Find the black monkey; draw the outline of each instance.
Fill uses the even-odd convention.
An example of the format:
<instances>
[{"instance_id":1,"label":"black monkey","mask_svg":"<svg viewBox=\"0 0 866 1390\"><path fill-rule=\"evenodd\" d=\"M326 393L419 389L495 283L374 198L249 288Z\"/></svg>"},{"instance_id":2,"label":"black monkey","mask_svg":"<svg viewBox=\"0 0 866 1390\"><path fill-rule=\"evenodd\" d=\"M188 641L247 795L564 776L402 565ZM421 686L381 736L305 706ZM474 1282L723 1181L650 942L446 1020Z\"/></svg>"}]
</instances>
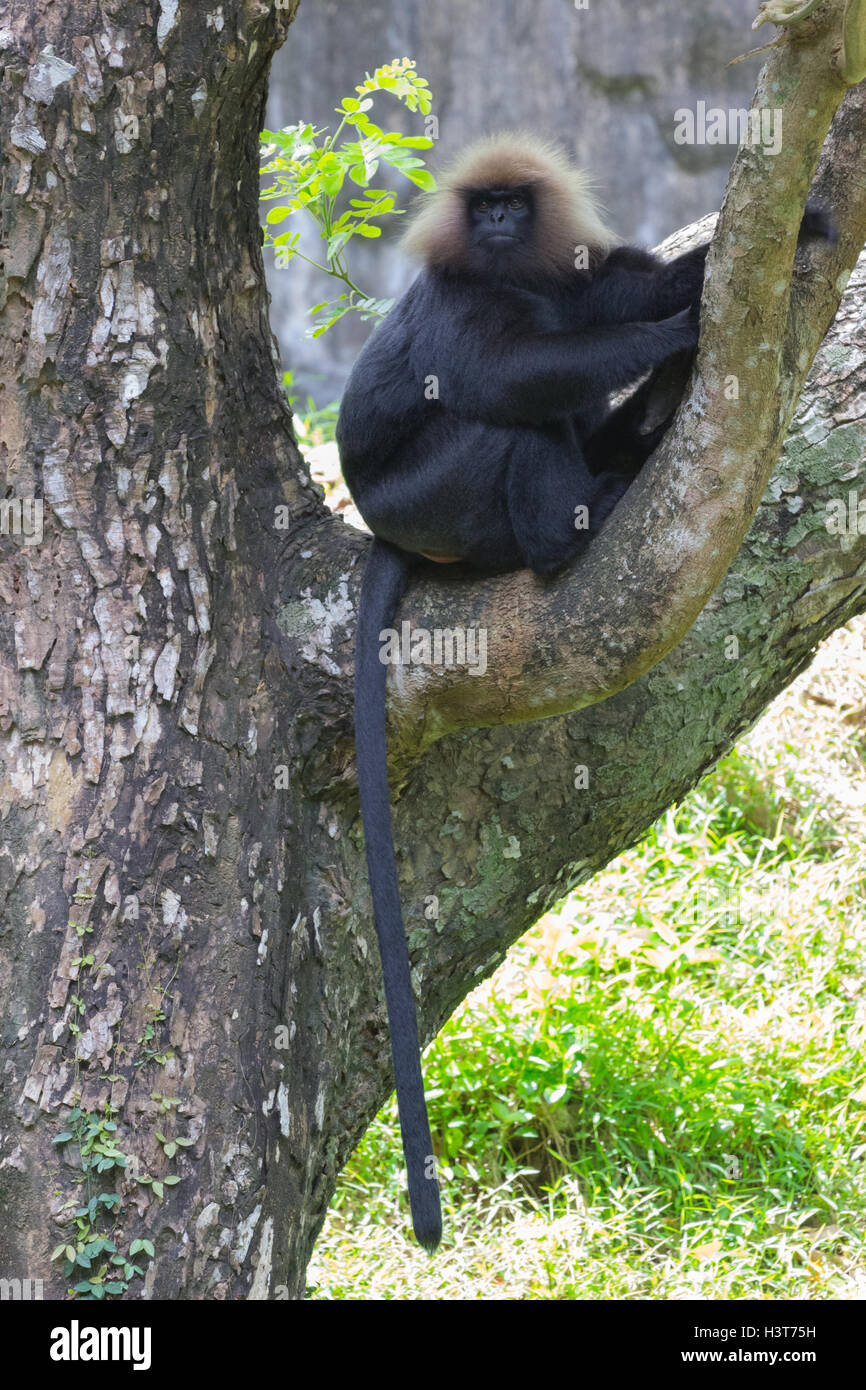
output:
<instances>
[{"instance_id":1,"label":"black monkey","mask_svg":"<svg viewBox=\"0 0 866 1390\"><path fill-rule=\"evenodd\" d=\"M360 796L374 913L384 976L400 1119L415 1235L431 1251L441 1239L440 1205L421 1072L416 1017L393 849L385 741L385 666L380 660L380 631L391 624L411 568L421 560L462 561L488 575L528 567L541 576L551 575L583 551L657 444L673 411L647 431L645 421L659 367L675 358L688 369L695 351L707 242L667 263L640 249L612 245L583 175L558 152L527 135L490 137L469 149L429 196L403 242L425 267L363 348L347 383L336 428L343 472L357 507L375 535L363 579L356 647L355 726ZM832 235L826 215L812 205L800 234ZM608 405L609 394L634 384L650 371L649 380L617 410Z\"/></svg>"}]
</instances>

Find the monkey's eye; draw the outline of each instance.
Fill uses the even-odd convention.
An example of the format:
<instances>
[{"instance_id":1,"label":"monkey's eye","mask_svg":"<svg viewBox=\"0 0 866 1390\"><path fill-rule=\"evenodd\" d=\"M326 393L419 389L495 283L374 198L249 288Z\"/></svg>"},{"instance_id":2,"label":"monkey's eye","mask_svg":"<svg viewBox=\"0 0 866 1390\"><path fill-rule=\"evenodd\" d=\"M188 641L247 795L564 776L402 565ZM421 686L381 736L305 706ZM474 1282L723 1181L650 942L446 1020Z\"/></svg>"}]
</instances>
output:
<instances>
[{"instance_id":1,"label":"monkey's eye","mask_svg":"<svg viewBox=\"0 0 866 1390\"><path fill-rule=\"evenodd\" d=\"M520 195L515 195L509 199L508 206L513 209L521 209L525 206L525 201Z\"/></svg>"},{"instance_id":2,"label":"monkey's eye","mask_svg":"<svg viewBox=\"0 0 866 1390\"><path fill-rule=\"evenodd\" d=\"M488 200L480 200L476 205L476 210L480 212L485 212L489 210L491 205Z\"/></svg>"}]
</instances>

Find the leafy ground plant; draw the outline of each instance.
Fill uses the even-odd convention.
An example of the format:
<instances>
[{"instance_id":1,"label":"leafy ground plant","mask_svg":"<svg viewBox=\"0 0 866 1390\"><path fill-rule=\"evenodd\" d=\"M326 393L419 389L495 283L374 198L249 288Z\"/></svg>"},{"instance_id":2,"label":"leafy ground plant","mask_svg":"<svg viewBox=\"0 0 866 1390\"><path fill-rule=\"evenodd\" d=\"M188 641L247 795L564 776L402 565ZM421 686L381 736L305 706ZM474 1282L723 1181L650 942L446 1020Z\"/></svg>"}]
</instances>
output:
<instances>
[{"instance_id":1,"label":"leafy ground plant","mask_svg":"<svg viewBox=\"0 0 866 1390\"><path fill-rule=\"evenodd\" d=\"M407 136L393 130L385 131L368 116L376 93L389 92L413 112L430 113L432 97L427 82L417 74L414 61L403 57L379 68L355 89L358 95L344 98L336 111L341 120L333 134L303 121L277 132L262 131L263 176L274 175L273 182L261 194L262 201L275 203L266 216L264 245L274 247L278 265L285 266L298 257L345 286L335 300L318 303L309 312L316 316L307 336L319 337L347 313L357 311L364 319L384 317L394 301L375 300L358 287L350 273L345 252L354 237L379 238L382 217L400 215L393 192L372 185L381 163L389 165L422 190L434 188L435 182L416 151L430 149L434 141L427 136ZM274 235L272 229L300 212L314 221L324 246L324 263L307 256L299 250L301 231L290 228Z\"/></svg>"}]
</instances>

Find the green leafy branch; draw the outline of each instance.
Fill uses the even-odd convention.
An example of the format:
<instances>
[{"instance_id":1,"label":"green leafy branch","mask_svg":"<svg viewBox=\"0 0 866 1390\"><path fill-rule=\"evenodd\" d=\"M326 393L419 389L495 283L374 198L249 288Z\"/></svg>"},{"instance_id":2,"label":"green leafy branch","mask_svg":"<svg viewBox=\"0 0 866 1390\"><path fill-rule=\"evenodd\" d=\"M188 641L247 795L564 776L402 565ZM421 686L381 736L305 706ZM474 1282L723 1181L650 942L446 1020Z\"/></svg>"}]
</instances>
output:
<instances>
[{"instance_id":1,"label":"green leafy branch","mask_svg":"<svg viewBox=\"0 0 866 1390\"><path fill-rule=\"evenodd\" d=\"M305 122L274 132L266 130L261 133L264 162L261 173L274 175L274 183L260 194L262 201L277 203L267 214L263 243L274 248L280 266L298 257L347 287L335 300L317 303L309 312L319 316L307 336L319 337L348 312L358 311L364 319L384 317L394 301L377 300L365 294L351 277L346 260L346 249L355 236L373 240L382 234L377 218L402 215L392 192L371 186L381 162L391 166L420 188L430 190L436 183L415 151L432 148L433 141L425 136L404 136L398 131L385 131L366 115L373 105L373 92L389 92L413 111L429 114L433 100L427 82L417 75L414 61L405 57L380 67L355 89L359 96L345 98L335 110L341 121L332 135ZM298 250L301 232L289 230L275 235L269 230L300 211L313 218L325 247L325 262L312 259ZM346 180L361 193L345 201ZM353 128L350 138L340 139L346 126Z\"/></svg>"}]
</instances>

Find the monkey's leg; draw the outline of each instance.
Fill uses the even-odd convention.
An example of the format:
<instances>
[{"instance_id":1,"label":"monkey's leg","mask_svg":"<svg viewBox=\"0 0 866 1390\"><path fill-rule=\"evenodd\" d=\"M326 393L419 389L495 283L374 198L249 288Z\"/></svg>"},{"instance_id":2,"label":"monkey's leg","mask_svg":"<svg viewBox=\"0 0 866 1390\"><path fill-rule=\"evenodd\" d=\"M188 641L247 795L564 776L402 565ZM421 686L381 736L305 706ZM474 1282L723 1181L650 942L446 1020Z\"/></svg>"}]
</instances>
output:
<instances>
[{"instance_id":1,"label":"monkey's leg","mask_svg":"<svg viewBox=\"0 0 866 1390\"><path fill-rule=\"evenodd\" d=\"M524 447L517 450L509 466L507 478L507 505L521 564L546 577L553 574L581 553L628 486L628 478L611 476L595 478L588 471L578 442L571 432L525 431Z\"/></svg>"}]
</instances>

